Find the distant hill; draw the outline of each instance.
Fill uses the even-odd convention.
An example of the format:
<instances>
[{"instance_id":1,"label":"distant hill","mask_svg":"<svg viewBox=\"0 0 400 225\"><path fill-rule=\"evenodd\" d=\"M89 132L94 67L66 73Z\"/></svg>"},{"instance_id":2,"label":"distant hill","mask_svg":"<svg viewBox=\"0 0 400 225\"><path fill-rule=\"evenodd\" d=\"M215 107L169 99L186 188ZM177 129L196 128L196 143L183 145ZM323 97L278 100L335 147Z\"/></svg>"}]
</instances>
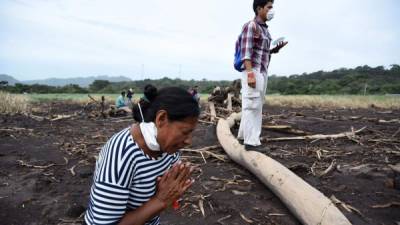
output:
<instances>
[{"instance_id":1,"label":"distant hill","mask_svg":"<svg viewBox=\"0 0 400 225\"><path fill-rule=\"evenodd\" d=\"M11 76L4 74L0 74L0 81L7 81L9 85L15 85L13 84L18 83L21 82L17 80Z\"/></svg>"},{"instance_id":2,"label":"distant hill","mask_svg":"<svg viewBox=\"0 0 400 225\"><path fill-rule=\"evenodd\" d=\"M87 87L96 80L107 80L111 82L128 82L133 81L129 78L124 76L116 76L118 77L102 75L100 76L83 77L67 78L53 78L38 80L32 80L20 81L9 75L4 74L0 74L0 81L8 81L9 85L13 85L16 83L20 83L29 85L36 84L46 85L53 86L63 86L71 84L75 84L80 86L83 87Z\"/></svg>"},{"instance_id":3,"label":"distant hill","mask_svg":"<svg viewBox=\"0 0 400 225\"><path fill-rule=\"evenodd\" d=\"M68 78L63 79L61 78L52 78L40 80L32 80L22 81L22 83L31 85L32 84L40 84L52 86L64 86L70 84L76 84L82 87L87 87L96 80L107 80L111 82L126 82L133 81L129 78L124 76L116 76L118 77L110 76L103 75L101 76L82 77Z\"/></svg>"}]
</instances>

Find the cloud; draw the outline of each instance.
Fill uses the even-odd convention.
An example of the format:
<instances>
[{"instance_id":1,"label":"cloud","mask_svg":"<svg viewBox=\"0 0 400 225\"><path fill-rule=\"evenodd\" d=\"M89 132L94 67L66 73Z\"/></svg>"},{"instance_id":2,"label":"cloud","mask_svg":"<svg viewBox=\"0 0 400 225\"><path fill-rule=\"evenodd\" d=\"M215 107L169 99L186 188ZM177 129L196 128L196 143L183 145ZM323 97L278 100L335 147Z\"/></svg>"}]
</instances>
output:
<instances>
[{"instance_id":1,"label":"cloud","mask_svg":"<svg viewBox=\"0 0 400 225\"><path fill-rule=\"evenodd\" d=\"M123 75L141 77L143 66L145 72L144 76L154 78L165 76L177 77L180 73L184 79L235 79L240 76L232 68L234 44L243 24L253 17L251 1L206 0L200 1L187 0L115 1L98 0L16 1L5 0L0 3L0 47L1 73L18 74L20 79L29 78L33 79L54 76L80 76L100 74ZM321 70L330 70L342 67L351 67L367 64L372 65L388 65L400 62L399 30L396 22L400 19L395 9L400 3L394 0L388 0L383 2L354 0L320 1L315 0L301 1L280 0L275 2L276 17L269 25L273 37L285 36L289 41L289 45L278 54L273 56L270 68L270 74L286 75Z\"/></svg>"}]
</instances>

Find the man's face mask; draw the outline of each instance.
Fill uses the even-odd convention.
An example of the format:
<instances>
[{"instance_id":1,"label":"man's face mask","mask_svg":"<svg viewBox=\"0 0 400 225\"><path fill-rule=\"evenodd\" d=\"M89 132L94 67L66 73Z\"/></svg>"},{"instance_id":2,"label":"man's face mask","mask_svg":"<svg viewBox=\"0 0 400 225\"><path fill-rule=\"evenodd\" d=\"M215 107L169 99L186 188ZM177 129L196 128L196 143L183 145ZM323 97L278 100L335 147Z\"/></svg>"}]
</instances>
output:
<instances>
[{"instance_id":1,"label":"man's face mask","mask_svg":"<svg viewBox=\"0 0 400 225\"><path fill-rule=\"evenodd\" d=\"M272 9L268 11L267 16L267 21L271 21L274 17L275 13L276 12Z\"/></svg>"}]
</instances>

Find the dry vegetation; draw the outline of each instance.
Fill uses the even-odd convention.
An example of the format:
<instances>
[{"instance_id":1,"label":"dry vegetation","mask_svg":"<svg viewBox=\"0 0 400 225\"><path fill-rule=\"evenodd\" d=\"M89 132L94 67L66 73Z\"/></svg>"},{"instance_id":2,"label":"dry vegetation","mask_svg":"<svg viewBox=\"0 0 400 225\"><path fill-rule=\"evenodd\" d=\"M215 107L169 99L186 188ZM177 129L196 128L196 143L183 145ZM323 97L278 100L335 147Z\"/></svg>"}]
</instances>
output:
<instances>
[{"instance_id":1,"label":"dry vegetation","mask_svg":"<svg viewBox=\"0 0 400 225\"><path fill-rule=\"evenodd\" d=\"M400 109L400 97L382 96L366 96L344 95L340 96L336 95L290 95L286 96L276 95L267 95L266 99L266 103L269 105L297 108L309 107L324 108L344 108L348 109L365 108L373 107L393 109Z\"/></svg>"},{"instance_id":2,"label":"dry vegetation","mask_svg":"<svg viewBox=\"0 0 400 225\"><path fill-rule=\"evenodd\" d=\"M30 111L29 97L28 99L26 96L20 95L16 95L0 91L0 114L7 114L26 113Z\"/></svg>"},{"instance_id":3,"label":"dry vegetation","mask_svg":"<svg viewBox=\"0 0 400 225\"><path fill-rule=\"evenodd\" d=\"M285 107L302 108L318 107L335 109L336 108L356 109L357 108L368 108L372 106L380 108L396 109L400 109L400 97L396 96L372 95L367 96L353 95L267 95L266 102L269 105ZM66 100L73 103L86 104L93 101L88 96L88 94L33 94L29 96L29 100L36 101L50 101L55 100L64 101ZM100 101L102 96L104 95L106 100L106 104L114 104L115 99L118 97L118 94L90 94L95 100ZM206 104L209 94L201 94L201 102ZM135 94L134 99L137 102L142 95L140 94ZM16 95L20 97L24 95Z\"/></svg>"}]
</instances>

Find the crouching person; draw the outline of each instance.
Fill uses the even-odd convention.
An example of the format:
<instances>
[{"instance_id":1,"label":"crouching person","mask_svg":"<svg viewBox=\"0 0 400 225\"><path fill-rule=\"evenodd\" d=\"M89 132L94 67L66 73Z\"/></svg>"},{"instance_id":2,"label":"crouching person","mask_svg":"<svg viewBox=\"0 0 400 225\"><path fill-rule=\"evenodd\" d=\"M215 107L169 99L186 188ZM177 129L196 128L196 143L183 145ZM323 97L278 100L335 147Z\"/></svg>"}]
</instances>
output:
<instances>
[{"instance_id":1,"label":"crouching person","mask_svg":"<svg viewBox=\"0 0 400 225\"><path fill-rule=\"evenodd\" d=\"M128 105L126 100L125 97L126 92L124 91L122 91L120 96L117 98L115 103L117 108L117 110L121 110L127 112L125 113L130 113L132 112Z\"/></svg>"},{"instance_id":2,"label":"crouching person","mask_svg":"<svg viewBox=\"0 0 400 225\"><path fill-rule=\"evenodd\" d=\"M97 161L91 189L89 205L84 218L84 223L88 225L101 224L138 225L159 225L159 214L168 207L177 199L192 185L193 181L190 177L193 169L190 165L180 163L180 156L179 149L191 144L192 138L192 133L196 126L200 110L197 103L187 91L179 88L172 87L161 89L158 93L156 89L152 89L154 93L150 93L154 97L150 99L150 103L144 106L135 105L132 113L141 118L140 123L132 125L113 135L103 147Z\"/></svg>"}]
</instances>

